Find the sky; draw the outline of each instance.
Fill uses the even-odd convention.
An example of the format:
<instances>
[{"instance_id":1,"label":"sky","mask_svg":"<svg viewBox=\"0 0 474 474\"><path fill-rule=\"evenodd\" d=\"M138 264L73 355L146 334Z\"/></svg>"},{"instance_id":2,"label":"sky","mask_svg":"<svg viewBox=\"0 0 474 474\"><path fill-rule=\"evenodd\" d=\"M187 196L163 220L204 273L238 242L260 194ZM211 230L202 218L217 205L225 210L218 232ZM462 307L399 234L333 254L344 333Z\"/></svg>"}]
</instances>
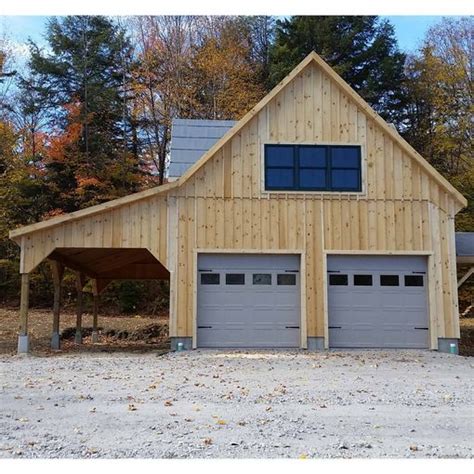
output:
<instances>
[{"instance_id":1,"label":"sky","mask_svg":"<svg viewBox=\"0 0 474 474\"><path fill-rule=\"evenodd\" d=\"M423 38L428 28L442 19L438 16L387 16L381 18L387 18L394 26L400 49L406 52L414 52L421 44ZM17 46L20 52L29 37L39 44L44 42L43 35L47 18L43 16L2 16L0 19L0 34L6 34Z\"/></svg>"}]
</instances>

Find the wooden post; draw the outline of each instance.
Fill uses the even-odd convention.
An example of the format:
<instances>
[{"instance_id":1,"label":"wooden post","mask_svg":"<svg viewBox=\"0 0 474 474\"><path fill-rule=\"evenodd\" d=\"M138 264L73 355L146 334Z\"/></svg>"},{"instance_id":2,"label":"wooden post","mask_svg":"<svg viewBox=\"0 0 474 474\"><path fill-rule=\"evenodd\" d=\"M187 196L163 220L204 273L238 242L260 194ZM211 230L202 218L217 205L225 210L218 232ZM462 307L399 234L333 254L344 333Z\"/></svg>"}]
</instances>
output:
<instances>
[{"instance_id":1,"label":"wooden post","mask_svg":"<svg viewBox=\"0 0 474 474\"><path fill-rule=\"evenodd\" d=\"M28 321L29 297L29 273L21 273L21 288L20 311L20 329L18 343L18 353L28 353L29 351Z\"/></svg>"},{"instance_id":2,"label":"wooden post","mask_svg":"<svg viewBox=\"0 0 474 474\"><path fill-rule=\"evenodd\" d=\"M85 279L84 274L80 272L76 272L76 282L77 298L76 321L76 326L75 341L78 345L82 343L82 325L83 303L83 288L85 284Z\"/></svg>"},{"instance_id":3,"label":"wooden post","mask_svg":"<svg viewBox=\"0 0 474 474\"><path fill-rule=\"evenodd\" d=\"M95 278L92 283L93 303L93 319L92 340L93 345L98 342L98 319L99 297L99 290L98 283Z\"/></svg>"},{"instance_id":4,"label":"wooden post","mask_svg":"<svg viewBox=\"0 0 474 474\"><path fill-rule=\"evenodd\" d=\"M53 325L51 343L51 348L56 350L60 349L60 308L61 300L62 284L62 280L64 272L64 266L59 262L55 261L51 261L51 266L53 279L54 289L53 317Z\"/></svg>"}]
</instances>

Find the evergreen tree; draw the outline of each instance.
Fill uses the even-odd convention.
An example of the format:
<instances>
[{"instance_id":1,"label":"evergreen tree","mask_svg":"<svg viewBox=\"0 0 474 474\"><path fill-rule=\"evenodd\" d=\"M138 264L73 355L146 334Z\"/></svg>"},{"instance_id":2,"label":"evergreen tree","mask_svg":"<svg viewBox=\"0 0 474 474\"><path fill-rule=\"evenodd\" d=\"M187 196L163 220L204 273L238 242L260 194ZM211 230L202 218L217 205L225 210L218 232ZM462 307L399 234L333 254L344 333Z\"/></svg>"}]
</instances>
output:
<instances>
[{"instance_id":1,"label":"evergreen tree","mask_svg":"<svg viewBox=\"0 0 474 474\"><path fill-rule=\"evenodd\" d=\"M106 17L92 16L69 16L62 19L53 18L48 23L46 36L51 52L46 53L32 42L30 67L31 75L37 86L33 86L31 81L24 84L24 89L33 87L43 99L41 107L49 112L51 118L49 132L51 136L45 165L50 172L47 178L55 197L55 208L67 212L135 191L139 185L141 174L137 154L133 152L128 102L130 98L128 93L130 77L131 46L123 28L114 23Z\"/></svg>"},{"instance_id":2,"label":"evergreen tree","mask_svg":"<svg viewBox=\"0 0 474 474\"><path fill-rule=\"evenodd\" d=\"M276 84L312 51L316 52L364 98L378 113L391 122L398 124L402 118L400 112L403 107L403 71L405 55L398 50L393 28L388 21L382 21L374 16L296 16L289 19L277 21L275 42L271 50L270 78L272 85Z\"/></svg>"}]
</instances>

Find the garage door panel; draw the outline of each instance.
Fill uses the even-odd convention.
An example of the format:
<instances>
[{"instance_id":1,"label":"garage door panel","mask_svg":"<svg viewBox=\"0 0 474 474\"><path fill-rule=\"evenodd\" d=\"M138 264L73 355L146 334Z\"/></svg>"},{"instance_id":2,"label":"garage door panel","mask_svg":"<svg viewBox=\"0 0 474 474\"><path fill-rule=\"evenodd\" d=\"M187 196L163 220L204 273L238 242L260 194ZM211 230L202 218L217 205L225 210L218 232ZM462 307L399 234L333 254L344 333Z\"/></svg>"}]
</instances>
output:
<instances>
[{"instance_id":1,"label":"garage door panel","mask_svg":"<svg viewBox=\"0 0 474 474\"><path fill-rule=\"evenodd\" d=\"M328 270L330 274L346 275L348 277L333 279L335 283L346 280L348 285L332 284L329 276L328 295L329 333L329 347L387 347L424 348L429 346L429 331L415 328L428 328L428 314L425 276L426 268L426 258L414 256L341 256L328 256ZM357 279L354 275L371 275L372 279ZM355 282L360 284L363 280L367 285L359 286ZM405 286L406 282L413 286Z\"/></svg>"},{"instance_id":2,"label":"garage door panel","mask_svg":"<svg viewBox=\"0 0 474 474\"><path fill-rule=\"evenodd\" d=\"M300 296L299 275L293 273L299 269L299 256L279 255L229 255L205 254L198 257L198 268L203 272L219 274L220 285L202 285L198 283L198 320L197 343L198 347L298 347L300 335ZM244 274L245 285L229 285L226 274ZM278 285L278 275L293 272L292 277L284 278L285 281L292 280L295 285Z\"/></svg>"}]
</instances>

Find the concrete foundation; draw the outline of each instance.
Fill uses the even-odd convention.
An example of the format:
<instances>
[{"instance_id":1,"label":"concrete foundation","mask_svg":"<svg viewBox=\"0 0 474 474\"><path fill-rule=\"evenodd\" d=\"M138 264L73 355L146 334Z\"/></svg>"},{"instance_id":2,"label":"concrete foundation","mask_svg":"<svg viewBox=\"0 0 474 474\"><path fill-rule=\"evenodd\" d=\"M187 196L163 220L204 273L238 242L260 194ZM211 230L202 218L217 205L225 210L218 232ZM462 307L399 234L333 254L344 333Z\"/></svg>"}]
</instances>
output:
<instances>
[{"instance_id":1,"label":"concrete foundation","mask_svg":"<svg viewBox=\"0 0 474 474\"><path fill-rule=\"evenodd\" d=\"M75 343L78 344L82 344L82 332L80 331L76 331L75 336Z\"/></svg>"},{"instance_id":2,"label":"concrete foundation","mask_svg":"<svg viewBox=\"0 0 474 474\"><path fill-rule=\"evenodd\" d=\"M56 332L55 331L52 335L51 340L51 349L55 350L59 350L60 348L60 334Z\"/></svg>"},{"instance_id":3,"label":"concrete foundation","mask_svg":"<svg viewBox=\"0 0 474 474\"><path fill-rule=\"evenodd\" d=\"M307 350L314 351L324 351L324 337L308 337L307 340Z\"/></svg>"},{"instance_id":4,"label":"concrete foundation","mask_svg":"<svg viewBox=\"0 0 474 474\"><path fill-rule=\"evenodd\" d=\"M91 337L92 343L94 343L94 344L98 343L98 333L97 331L93 331Z\"/></svg>"},{"instance_id":5,"label":"concrete foundation","mask_svg":"<svg viewBox=\"0 0 474 474\"><path fill-rule=\"evenodd\" d=\"M455 338L438 338L438 350L439 352L459 354L459 348L458 346L459 340ZM454 352L451 352L451 344L455 344Z\"/></svg>"},{"instance_id":6,"label":"concrete foundation","mask_svg":"<svg viewBox=\"0 0 474 474\"><path fill-rule=\"evenodd\" d=\"M178 346L178 342L183 344L183 349L186 350L192 350L192 338L190 337L171 337L171 350L176 351Z\"/></svg>"},{"instance_id":7,"label":"concrete foundation","mask_svg":"<svg viewBox=\"0 0 474 474\"><path fill-rule=\"evenodd\" d=\"M18 340L18 354L27 354L29 351L29 336L27 335L19 335Z\"/></svg>"}]
</instances>

